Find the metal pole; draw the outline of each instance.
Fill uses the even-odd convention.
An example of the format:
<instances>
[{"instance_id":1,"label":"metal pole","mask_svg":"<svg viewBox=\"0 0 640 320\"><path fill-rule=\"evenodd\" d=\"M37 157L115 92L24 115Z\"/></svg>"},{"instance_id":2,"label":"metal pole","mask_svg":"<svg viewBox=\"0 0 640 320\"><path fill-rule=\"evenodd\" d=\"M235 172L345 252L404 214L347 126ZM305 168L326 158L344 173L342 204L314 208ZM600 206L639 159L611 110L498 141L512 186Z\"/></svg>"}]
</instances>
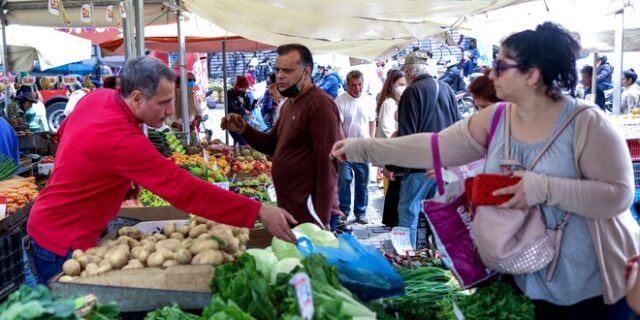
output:
<instances>
[{"instance_id":1,"label":"metal pole","mask_svg":"<svg viewBox=\"0 0 640 320\"><path fill-rule=\"evenodd\" d=\"M184 22L184 18L182 15L180 9L177 12L177 27L179 42L179 56L180 78L180 90L182 113L182 119L184 131L186 135L186 139L187 145L190 145L190 131L189 122L190 120L188 103L187 82L186 57L185 52L186 45L186 41L185 36L182 30L182 23Z\"/></svg>"},{"instance_id":2,"label":"metal pole","mask_svg":"<svg viewBox=\"0 0 640 320\"><path fill-rule=\"evenodd\" d=\"M145 22L144 15L144 0L136 0L135 12L136 30L136 42L137 56L144 56L144 46L145 42L144 29Z\"/></svg>"},{"instance_id":3,"label":"metal pole","mask_svg":"<svg viewBox=\"0 0 640 320\"><path fill-rule=\"evenodd\" d=\"M124 0L126 16L123 20L124 45L125 47L125 60L128 60L136 56L135 52L134 39L134 15L132 3L132 0Z\"/></svg>"},{"instance_id":4,"label":"metal pole","mask_svg":"<svg viewBox=\"0 0 640 320\"><path fill-rule=\"evenodd\" d=\"M615 63L612 79L614 85L613 100L613 114L620 114L621 102L621 86L623 54L623 47L624 25L624 6L620 11L616 12L615 16L616 20L615 39L615 43L614 56L618 59L614 59Z\"/></svg>"},{"instance_id":5,"label":"metal pole","mask_svg":"<svg viewBox=\"0 0 640 320\"><path fill-rule=\"evenodd\" d=\"M225 111L225 118L228 114L228 108L227 85L227 75L228 77L227 70L226 47L226 41L222 40L222 51L223 85L223 92ZM228 146L229 144L229 133L226 129L225 131L225 142Z\"/></svg>"},{"instance_id":6,"label":"metal pole","mask_svg":"<svg viewBox=\"0 0 640 320\"><path fill-rule=\"evenodd\" d=\"M590 102L594 103L594 105L596 101L597 85L597 73L598 53L594 51L593 63L592 78L591 91Z\"/></svg>"},{"instance_id":7,"label":"metal pole","mask_svg":"<svg viewBox=\"0 0 640 320\"><path fill-rule=\"evenodd\" d=\"M9 86L12 85L8 80L9 64L8 51L6 37L6 17L3 8L0 8L0 22L2 25L2 55L3 63L2 61L3 69L3 75L4 79L7 79L7 84L4 88L4 102L5 114L7 114L8 107L9 101L9 95L10 91Z\"/></svg>"}]
</instances>

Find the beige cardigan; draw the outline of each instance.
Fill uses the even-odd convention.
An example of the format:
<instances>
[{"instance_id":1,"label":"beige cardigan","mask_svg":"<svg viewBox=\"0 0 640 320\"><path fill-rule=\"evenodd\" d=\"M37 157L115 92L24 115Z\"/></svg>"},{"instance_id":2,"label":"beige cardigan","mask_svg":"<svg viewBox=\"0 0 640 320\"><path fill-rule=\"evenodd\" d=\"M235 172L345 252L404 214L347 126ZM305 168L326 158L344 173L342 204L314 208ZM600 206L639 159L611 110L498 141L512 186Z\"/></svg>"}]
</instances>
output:
<instances>
[{"instance_id":1,"label":"beige cardigan","mask_svg":"<svg viewBox=\"0 0 640 320\"><path fill-rule=\"evenodd\" d=\"M593 105L581 100L581 103L594 107L577 115L574 137L574 155L577 167L582 174L583 179L571 179L552 177L528 171L523 178L528 205L545 204L558 207L585 217L590 230L601 273L601 281L604 299L607 304L613 304L625 296L626 292L624 272L627 259L640 254L640 228L629 212L634 196L634 179L631 161L626 143L609 120ZM430 133L424 133L392 139L371 139L363 140L347 139L345 145L345 155L349 161L360 162L369 161L376 165L395 165L414 168L433 168L432 159ZM440 156L443 166L454 166L468 163L483 158L487 150L471 137L468 128L469 118L439 133Z\"/></svg>"}]
</instances>

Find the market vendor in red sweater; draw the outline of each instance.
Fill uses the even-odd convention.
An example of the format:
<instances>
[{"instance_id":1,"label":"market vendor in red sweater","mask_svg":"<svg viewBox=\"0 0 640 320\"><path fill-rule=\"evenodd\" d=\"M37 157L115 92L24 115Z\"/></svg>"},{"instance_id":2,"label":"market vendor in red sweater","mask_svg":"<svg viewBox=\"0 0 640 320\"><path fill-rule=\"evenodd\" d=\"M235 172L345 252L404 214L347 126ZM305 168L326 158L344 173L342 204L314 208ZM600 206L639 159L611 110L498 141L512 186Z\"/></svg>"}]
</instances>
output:
<instances>
[{"instance_id":1,"label":"market vendor in red sweater","mask_svg":"<svg viewBox=\"0 0 640 320\"><path fill-rule=\"evenodd\" d=\"M56 157L55 168L47 185L35 202L29 218L27 230L31 240L31 252L40 282L44 283L62 269L62 265L74 249L86 249L96 245L102 232L116 215L125 196L133 182L153 192L180 209L218 222L241 227L253 227L258 215L266 228L277 237L294 242L295 238L288 225L297 223L285 210L260 203L224 190L196 178L160 154L142 132L139 124L144 123L151 127L160 127L165 118L174 112L175 74L160 60L147 57L141 57L128 61L120 74L120 90L103 89L92 92L79 101L75 110L63 123L59 131L61 138Z\"/></svg>"},{"instance_id":2,"label":"market vendor in red sweater","mask_svg":"<svg viewBox=\"0 0 640 320\"><path fill-rule=\"evenodd\" d=\"M309 212L307 205L308 197L312 197L314 208L323 225L329 229L333 206L336 201L337 191L337 162L328 157L332 144L342 138L337 107L329 95L312 83L311 76L313 65L312 53L305 46L297 44L290 44L277 47L276 74L276 84L279 92L288 99L282 107L278 120L272 129L267 134L251 128L241 116L234 114L228 115L222 122L222 129L238 133L254 148L273 157L272 176L277 195L278 205L290 212L300 222L316 222Z\"/></svg>"}]
</instances>

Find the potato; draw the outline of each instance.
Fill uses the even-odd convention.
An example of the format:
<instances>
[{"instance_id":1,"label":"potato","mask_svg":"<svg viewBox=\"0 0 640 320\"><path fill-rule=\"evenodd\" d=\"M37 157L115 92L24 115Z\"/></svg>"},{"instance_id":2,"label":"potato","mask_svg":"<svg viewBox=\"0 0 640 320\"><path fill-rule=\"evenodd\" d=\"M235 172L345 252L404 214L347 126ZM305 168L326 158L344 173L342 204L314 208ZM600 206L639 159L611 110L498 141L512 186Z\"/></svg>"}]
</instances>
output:
<instances>
[{"instance_id":1,"label":"potato","mask_svg":"<svg viewBox=\"0 0 640 320\"><path fill-rule=\"evenodd\" d=\"M232 232L232 233L234 236L234 237L238 235L240 232L241 230L242 229L234 226L231 226L229 227Z\"/></svg>"},{"instance_id":2,"label":"potato","mask_svg":"<svg viewBox=\"0 0 640 320\"><path fill-rule=\"evenodd\" d=\"M239 251L240 246L240 242L239 241L237 238L231 238L227 240L225 245L221 247L225 250L223 251L225 251L231 254L235 253L235 252Z\"/></svg>"},{"instance_id":3,"label":"potato","mask_svg":"<svg viewBox=\"0 0 640 320\"><path fill-rule=\"evenodd\" d=\"M72 258L76 259L76 258L85 254L83 250L79 249L75 249L77 250L74 250L72 254Z\"/></svg>"},{"instance_id":4,"label":"potato","mask_svg":"<svg viewBox=\"0 0 640 320\"><path fill-rule=\"evenodd\" d=\"M73 281L74 277L68 275L65 275L61 276L58 280L58 282L60 282L64 283Z\"/></svg>"},{"instance_id":5,"label":"potato","mask_svg":"<svg viewBox=\"0 0 640 320\"><path fill-rule=\"evenodd\" d=\"M205 239L198 239L193 242L193 244L189 249L192 254L196 255L203 251L208 250L216 250L219 248L219 244L215 240Z\"/></svg>"},{"instance_id":6,"label":"potato","mask_svg":"<svg viewBox=\"0 0 640 320\"><path fill-rule=\"evenodd\" d=\"M170 239L176 239L181 241L185 239L185 236L180 233L176 232L175 232L170 235Z\"/></svg>"},{"instance_id":7,"label":"potato","mask_svg":"<svg viewBox=\"0 0 640 320\"><path fill-rule=\"evenodd\" d=\"M98 265L99 267L103 267L109 265L109 266L111 265L109 261L108 260L105 260L101 261Z\"/></svg>"},{"instance_id":8,"label":"potato","mask_svg":"<svg viewBox=\"0 0 640 320\"><path fill-rule=\"evenodd\" d=\"M198 226L199 225L197 221L194 219L193 219L189 221L188 227L189 231Z\"/></svg>"},{"instance_id":9,"label":"potato","mask_svg":"<svg viewBox=\"0 0 640 320\"><path fill-rule=\"evenodd\" d=\"M104 259L108 261L113 269L118 269L124 266L128 261L130 257L129 251L120 246L108 250L105 254Z\"/></svg>"},{"instance_id":10,"label":"potato","mask_svg":"<svg viewBox=\"0 0 640 320\"><path fill-rule=\"evenodd\" d=\"M163 233L167 236L169 236L176 231L176 226L175 222L169 222L163 225Z\"/></svg>"},{"instance_id":11,"label":"potato","mask_svg":"<svg viewBox=\"0 0 640 320\"><path fill-rule=\"evenodd\" d=\"M140 246L138 247L132 248L130 253L133 258L137 258L140 252L140 251L144 250L144 248Z\"/></svg>"},{"instance_id":12,"label":"potato","mask_svg":"<svg viewBox=\"0 0 640 320\"><path fill-rule=\"evenodd\" d=\"M176 266L180 264L175 260L171 259L170 260L166 260L162 265L162 268L167 268L172 266Z\"/></svg>"},{"instance_id":13,"label":"potato","mask_svg":"<svg viewBox=\"0 0 640 320\"><path fill-rule=\"evenodd\" d=\"M183 248L179 248L175 253L175 260L180 264L188 264L192 261L192 256L191 252L187 249Z\"/></svg>"},{"instance_id":14,"label":"potato","mask_svg":"<svg viewBox=\"0 0 640 320\"><path fill-rule=\"evenodd\" d=\"M143 263L147 263L146 262L148 258L151 254L153 252L146 250L142 250L138 255L136 258Z\"/></svg>"},{"instance_id":15,"label":"potato","mask_svg":"<svg viewBox=\"0 0 640 320\"><path fill-rule=\"evenodd\" d=\"M63 270L64 274L71 276L79 276L82 270L81 265L77 260L73 259L68 259L70 260L65 261L63 265Z\"/></svg>"},{"instance_id":16,"label":"potato","mask_svg":"<svg viewBox=\"0 0 640 320\"><path fill-rule=\"evenodd\" d=\"M162 254L161 252L153 252L148 258L146 263L148 267L159 267L164 263L165 259Z\"/></svg>"},{"instance_id":17,"label":"potato","mask_svg":"<svg viewBox=\"0 0 640 320\"><path fill-rule=\"evenodd\" d=\"M220 251L216 250L205 250L196 255L192 260L191 264L196 265L203 264L216 266L224 263L224 258Z\"/></svg>"},{"instance_id":18,"label":"potato","mask_svg":"<svg viewBox=\"0 0 640 320\"><path fill-rule=\"evenodd\" d=\"M118 236L128 236L134 239L139 240L142 238L142 232L138 229L134 227L123 227L118 230Z\"/></svg>"},{"instance_id":19,"label":"potato","mask_svg":"<svg viewBox=\"0 0 640 320\"><path fill-rule=\"evenodd\" d=\"M96 274L97 269L99 269L99 267L97 264L93 263L89 263L87 266L85 271L86 271L87 276L90 276Z\"/></svg>"},{"instance_id":20,"label":"potato","mask_svg":"<svg viewBox=\"0 0 640 320\"><path fill-rule=\"evenodd\" d=\"M140 246L140 242L139 241L128 236L121 236L118 238L118 242L122 245L126 245L131 248L135 247Z\"/></svg>"},{"instance_id":21,"label":"potato","mask_svg":"<svg viewBox=\"0 0 640 320\"><path fill-rule=\"evenodd\" d=\"M133 260L129 260L128 264L121 269L123 270L142 269L144 268L144 265L140 260L136 259L131 259Z\"/></svg>"},{"instance_id":22,"label":"potato","mask_svg":"<svg viewBox=\"0 0 640 320\"><path fill-rule=\"evenodd\" d=\"M106 264L102 266L95 270L94 275L100 274L106 272L113 270L112 266L107 264ZM89 275L91 275L90 273Z\"/></svg>"},{"instance_id":23,"label":"potato","mask_svg":"<svg viewBox=\"0 0 640 320\"><path fill-rule=\"evenodd\" d=\"M225 227L223 228L217 227L213 229L209 232L209 233L218 237L224 240L228 239L233 238L233 234L231 230Z\"/></svg>"},{"instance_id":24,"label":"potato","mask_svg":"<svg viewBox=\"0 0 640 320\"><path fill-rule=\"evenodd\" d=\"M206 225L198 225L197 227L193 228L189 231L189 237L192 238L196 238L202 234L207 232L207 230L208 230Z\"/></svg>"},{"instance_id":25,"label":"potato","mask_svg":"<svg viewBox=\"0 0 640 320\"><path fill-rule=\"evenodd\" d=\"M240 234L236 237L240 242L240 244L246 244L250 239L249 235L248 235L242 233Z\"/></svg>"},{"instance_id":26,"label":"potato","mask_svg":"<svg viewBox=\"0 0 640 320\"><path fill-rule=\"evenodd\" d=\"M87 275L87 271L82 271L80 275L80 277L86 277Z\"/></svg>"},{"instance_id":27,"label":"potato","mask_svg":"<svg viewBox=\"0 0 640 320\"><path fill-rule=\"evenodd\" d=\"M199 239L211 239L211 234L207 233L203 233L201 234L196 238Z\"/></svg>"},{"instance_id":28,"label":"potato","mask_svg":"<svg viewBox=\"0 0 640 320\"><path fill-rule=\"evenodd\" d=\"M167 236L163 235L165 234L155 233L154 236L157 240L163 240L167 239Z\"/></svg>"},{"instance_id":29,"label":"potato","mask_svg":"<svg viewBox=\"0 0 640 320\"><path fill-rule=\"evenodd\" d=\"M235 259L232 255L228 253L223 251L222 254L224 258L225 262L231 262L235 261Z\"/></svg>"},{"instance_id":30,"label":"potato","mask_svg":"<svg viewBox=\"0 0 640 320\"><path fill-rule=\"evenodd\" d=\"M97 256L85 254L76 258L76 259L80 264L83 268L87 268L85 267L90 263L94 263L99 264L102 260L103 259Z\"/></svg>"},{"instance_id":31,"label":"potato","mask_svg":"<svg viewBox=\"0 0 640 320\"><path fill-rule=\"evenodd\" d=\"M183 235L183 236L187 236L189 231L189 227L188 225L184 225L176 228L176 232L177 232Z\"/></svg>"},{"instance_id":32,"label":"potato","mask_svg":"<svg viewBox=\"0 0 640 320\"><path fill-rule=\"evenodd\" d=\"M182 241L179 247L180 248L184 248L189 249L192 245L195 239L187 238L186 239Z\"/></svg>"},{"instance_id":33,"label":"potato","mask_svg":"<svg viewBox=\"0 0 640 320\"><path fill-rule=\"evenodd\" d=\"M155 253L159 253L163 256L165 260L168 259L174 259L175 255L174 252L168 249L164 248L157 248Z\"/></svg>"},{"instance_id":34,"label":"potato","mask_svg":"<svg viewBox=\"0 0 640 320\"><path fill-rule=\"evenodd\" d=\"M199 224L207 224L210 220L203 217L197 216L195 216L195 221Z\"/></svg>"},{"instance_id":35,"label":"potato","mask_svg":"<svg viewBox=\"0 0 640 320\"><path fill-rule=\"evenodd\" d=\"M155 244L147 244L142 247L143 249L149 251L151 253L156 251L156 249Z\"/></svg>"},{"instance_id":36,"label":"potato","mask_svg":"<svg viewBox=\"0 0 640 320\"><path fill-rule=\"evenodd\" d=\"M147 242L155 243L159 240L152 234L148 234L140 241L142 242L146 241Z\"/></svg>"},{"instance_id":37,"label":"potato","mask_svg":"<svg viewBox=\"0 0 640 320\"><path fill-rule=\"evenodd\" d=\"M86 250L85 254L90 255L96 255L97 249L99 248L93 247Z\"/></svg>"},{"instance_id":38,"label":"potato","mask_svg":"<svg viewBox=\"0 0 640 320\"><path fill-rule=\"evenodd\" d=\"M208 229L210 229L214 228L217 224L216 222L212 221L208 221L206 224Z\"/></svg>"},{"instance_id":39,"label":"potato","mask_svg":"<svg viewBox=\"0 0 640 320\"><path fill-rule=\"evenodd\" d=\"M96 251L95 256L102 258L103 258L105 254L109 248L107 247L98 247Z\"/></svg>"},{"instance_id":40,"label":"potato","mask_svg":"<svg viewBox=\"0 0 640 320\"><path fill-rule=\"evenodd\" d=\"M167 249L171 251L175 251L181 243L180 240L176 239L169 239L165 240L157 241L156 246L156 250L163 248Z\"/></svg>"}]
</instances>

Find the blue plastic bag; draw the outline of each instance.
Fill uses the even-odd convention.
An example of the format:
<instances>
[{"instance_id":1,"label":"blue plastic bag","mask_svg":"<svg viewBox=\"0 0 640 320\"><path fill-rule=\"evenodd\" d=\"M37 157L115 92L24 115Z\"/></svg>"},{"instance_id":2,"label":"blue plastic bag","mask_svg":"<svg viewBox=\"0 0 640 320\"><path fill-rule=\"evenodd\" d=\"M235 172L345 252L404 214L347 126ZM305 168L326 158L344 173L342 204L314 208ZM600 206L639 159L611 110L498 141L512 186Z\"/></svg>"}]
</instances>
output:
<instances>
[{"instance_id":1,"label":"blue plastic bag","mask_svg":"<svg viewBox=\"0 0 640 320\"><path fill-rule=\"evenodd\" d=\"M338 278L341 284L361 299L365 301L404 294L404 284L402 279L389 262L374 247L361 245L351 234L342 234L338 237L339 241L339 248L316 246L306 236L298 239L298 249L305 257L311 254L320 254L327 260L328 264L338 266Z\"/></svg>"}]
</instances>

